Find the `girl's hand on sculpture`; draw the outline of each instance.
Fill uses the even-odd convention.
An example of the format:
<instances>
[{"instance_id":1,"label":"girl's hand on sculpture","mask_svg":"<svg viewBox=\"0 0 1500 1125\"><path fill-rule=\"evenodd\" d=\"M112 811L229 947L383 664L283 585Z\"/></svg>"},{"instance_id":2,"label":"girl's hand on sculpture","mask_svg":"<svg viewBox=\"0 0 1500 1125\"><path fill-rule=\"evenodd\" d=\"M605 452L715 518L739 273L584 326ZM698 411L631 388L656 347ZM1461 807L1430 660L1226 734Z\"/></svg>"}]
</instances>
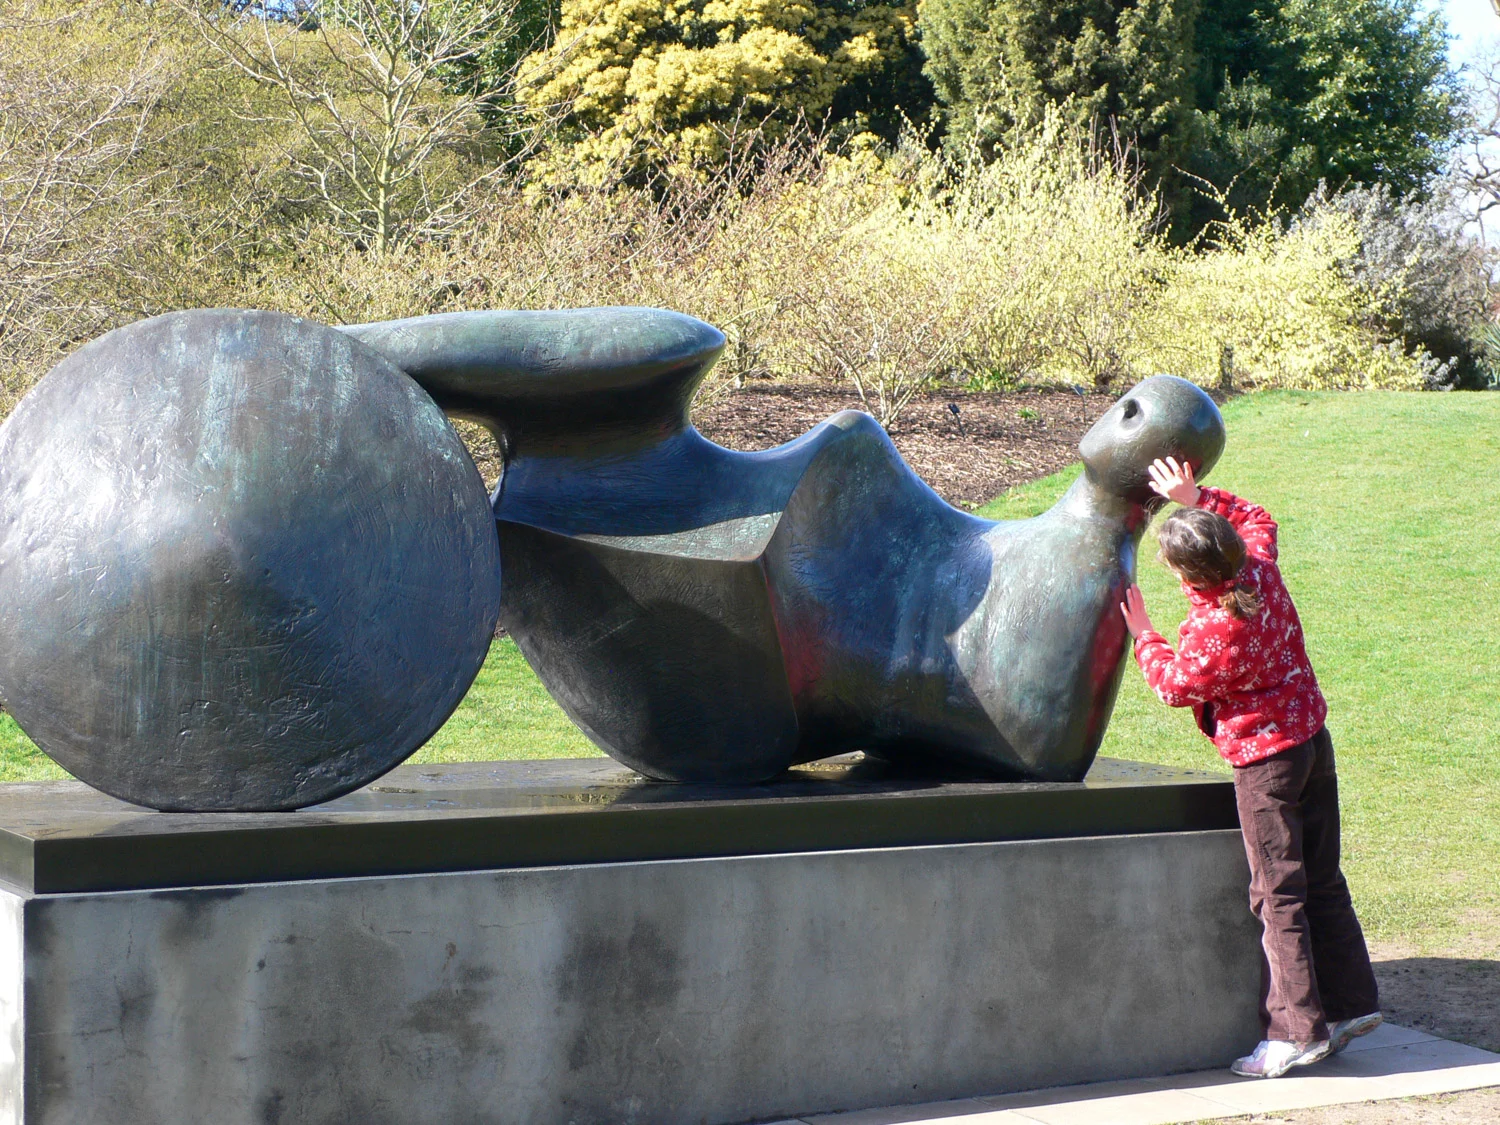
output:
<instances>
[{"instance_id":1,"label":"girl's hand on sculpture","mask_svg":"<svg viewBox=\"0 0 1500 1125\"><path fill-rule=\"evenodd\" d=\"M1119 605L1131 636L1136 639L1144 632L1154 630L1146 609L1142 592L1137 585L1130 585L1125 592L1125 601Z\"/></svg>"},{"instance_id":2,"label":"girl's hand on sculpture","mask_svg":"<svg viewBox=\"0 0 1500 1125\"><path fill-rule=\"evenodd\" d=\"M1175 458L1156 459L1147 469L1151 479L1151 488L1161 496L1187 507L1195 507L1201 491L1195 482L1193 469L1190 463L1184 462L1180 464Z\"/></svg>"}]
</instances>

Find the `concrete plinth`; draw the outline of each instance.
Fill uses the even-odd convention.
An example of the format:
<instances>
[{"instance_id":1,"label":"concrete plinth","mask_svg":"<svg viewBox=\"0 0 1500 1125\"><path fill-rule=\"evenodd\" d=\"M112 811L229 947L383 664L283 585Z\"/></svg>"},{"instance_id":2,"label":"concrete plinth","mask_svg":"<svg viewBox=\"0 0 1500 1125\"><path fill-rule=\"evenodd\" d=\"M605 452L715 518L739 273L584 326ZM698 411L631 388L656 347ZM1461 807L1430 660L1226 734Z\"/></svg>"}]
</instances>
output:
<instances>
[{"instance_id":1,"label":"concrete plinth","mask_svg":"<svg viewBox=\"0 0 1500 1125\"><path fill-rule=\"evenodd\" d=\"M0 893L0 1122L67 1125L403 1125L491 1123L727 1123L1161 1073L1223 1064L1256 1041L1257 930L1245 906L1246 868L1238 832L1229 826L1194 830L338 877L194 887Z\"/></svg>"}]
</instances>

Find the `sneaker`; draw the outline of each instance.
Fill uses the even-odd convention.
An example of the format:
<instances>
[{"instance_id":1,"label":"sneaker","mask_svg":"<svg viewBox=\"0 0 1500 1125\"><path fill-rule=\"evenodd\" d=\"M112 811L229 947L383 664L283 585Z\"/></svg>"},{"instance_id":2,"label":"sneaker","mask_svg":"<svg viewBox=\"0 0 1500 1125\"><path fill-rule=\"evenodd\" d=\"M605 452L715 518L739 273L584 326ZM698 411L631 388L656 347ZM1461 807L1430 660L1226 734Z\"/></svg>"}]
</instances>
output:
<instances>
[{"instance_id":1,"label":"sneaker","mask_svg":"<svg viewBox=\"0 0 1500 1125\"><path fill-rule=\"evenodd\" d=\"M1307 1043L1296 1043L1288 1041L1262 1041L1251 1055L1237 1059L1230 1068L1233 1074L1246 1077L1271 1078L1280 1077L1293 1068L1317 1062L1330 1054L1331 1044L1329 1040Z\"/></svg>"},{"instance_id":2,"label":"sneaker","mask_svg":"<svg viewBox=\"0 0 1500 1125\"><path fill-rule=\"evenodd\" d=\"M1378 1011L1366 1015L1333 1023L1330 1027L1330 1054L1335 1054L1343 1050L1354 1039L1370 1033L1383 1022L1383 1015Z\"/></svg>"}]
</instances>

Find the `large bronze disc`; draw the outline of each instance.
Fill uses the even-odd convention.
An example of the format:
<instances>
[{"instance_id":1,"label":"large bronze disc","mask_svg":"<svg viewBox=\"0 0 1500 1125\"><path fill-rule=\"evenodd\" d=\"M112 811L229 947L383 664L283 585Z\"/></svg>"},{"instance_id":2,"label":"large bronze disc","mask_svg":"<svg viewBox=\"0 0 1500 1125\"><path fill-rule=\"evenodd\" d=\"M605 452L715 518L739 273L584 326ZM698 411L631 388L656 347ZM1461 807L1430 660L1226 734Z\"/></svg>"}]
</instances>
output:
<instances>
[{"instance_id":1,"label":"large bronze disc","mask_svg":"<svg viewBox=\"0 0 1500 1125\"><path fill-rule=\"evenodd\" d=\"M162 810L284 810L327 800L367 783L403 760L435 732L462 698L483 662L498 614L500 581L497 533L481 478L445 416L417 384L389 361L350 337L314 322L260 311L206 310L171 314L121 328L81 348L44 377L0 430L0 697L28 736L74 775L111 795Z\"/></svg>"}]
</instances>

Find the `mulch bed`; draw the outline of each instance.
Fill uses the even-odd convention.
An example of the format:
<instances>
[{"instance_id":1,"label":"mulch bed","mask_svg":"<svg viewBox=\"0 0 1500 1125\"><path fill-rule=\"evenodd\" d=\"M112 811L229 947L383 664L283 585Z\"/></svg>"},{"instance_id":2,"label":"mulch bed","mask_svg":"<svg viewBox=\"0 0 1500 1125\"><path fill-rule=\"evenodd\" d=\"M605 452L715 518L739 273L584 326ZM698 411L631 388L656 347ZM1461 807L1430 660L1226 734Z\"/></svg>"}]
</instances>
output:
<instances>
[{"instance_id":1,"label":"mulch bed","mask_svg":"<svg viewBox=\"0 0 1500 1125\"><path fill-rule=\"evenodd\" d=\"M1047 475L1077 461L1077 441L1114 400L1114 396L1057 389L984 393L925 393L910 402L889 432L893 442L912 469L950 503L971 508L983 504L1012 486ZM759 451L793 440L841 409L865 409L853 389L828 385L764 383L725 392L695 407L693 422L708 439L737 451ZM500 472L498 452L488 433L471 424L458 424L488 486L493 487Z\"/></svg>"},{"instance_id":2,"label":"mulch bed","mask_svg":"<svg viewBox=\"0 0 1500 1125\"><path fill-rule=\"evenodd\" d=\"M914 471L951 503L967 506L981 505L1013 485L1045 476L1077 460L1077 441L1114 400L1112 396L1062 390L982 393L927 393L911 401L890 431L893 442ZM864 409L856 393L847 388L800 384L754 384L724 394L694 412L694 423L707 438L734 450L760 451L796 438L841 409Z\"/></svg>"}]
</instances>

